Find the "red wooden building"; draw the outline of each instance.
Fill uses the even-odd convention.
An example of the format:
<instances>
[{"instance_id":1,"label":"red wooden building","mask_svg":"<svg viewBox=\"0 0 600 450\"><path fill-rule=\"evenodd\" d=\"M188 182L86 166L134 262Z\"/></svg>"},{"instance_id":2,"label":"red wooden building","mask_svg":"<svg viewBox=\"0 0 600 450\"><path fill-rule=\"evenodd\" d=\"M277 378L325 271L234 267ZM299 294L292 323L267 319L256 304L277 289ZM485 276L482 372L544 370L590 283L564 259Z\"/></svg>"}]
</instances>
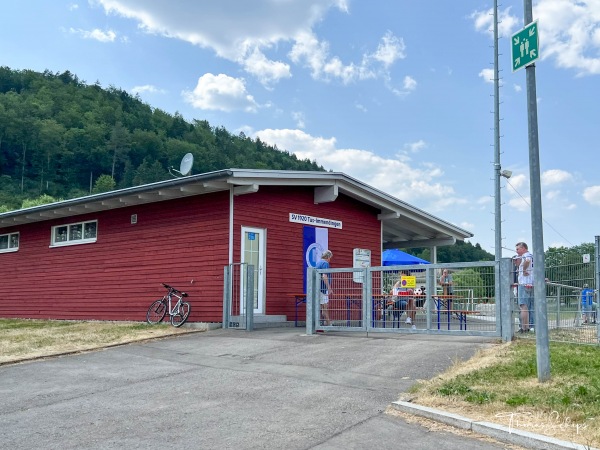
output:
<instances>
[{"instance_id":1,"label":"red wooden building","mask_svg":"<svg viewBox=\"0 0 600 450\"><path fill-rule=\"evenodd\" d=\"M334 252L332 267L353 267L354 249L370 249L372 267L380 265L382 248L447 246L472 234L342 173L231 169L191 176L9 212L0 214L0 275L5 293L0 300L0 317L144 321L148 304L165 293L160 282L166 282L188 293L192 309L189 322L222 322L224 266L244 261L254 264L258 271L256 321L262 316L287 316L288 320L294 320L295 302L288 294L304 291L304 275L310 249L327 247Z\"/></svg>"}]
</instances>

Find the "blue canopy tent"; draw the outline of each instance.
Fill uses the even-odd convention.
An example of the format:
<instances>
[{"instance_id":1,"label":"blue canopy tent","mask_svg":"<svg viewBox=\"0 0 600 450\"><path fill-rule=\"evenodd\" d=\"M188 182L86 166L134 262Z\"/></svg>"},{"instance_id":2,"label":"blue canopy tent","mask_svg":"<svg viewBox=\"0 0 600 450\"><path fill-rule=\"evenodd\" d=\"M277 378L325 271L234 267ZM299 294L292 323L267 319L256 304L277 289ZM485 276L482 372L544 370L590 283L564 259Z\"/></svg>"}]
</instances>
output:
<instances>
[{"instance_id":1,"label":"blue canopy tent","mask_svg":"<svg viewBox=\"0 0 600 450\"><path fill-rule=\"evenodd\" d=\"M382 266L408 265L425 264L430 264L430 262L404 252L397 249L390 249L384 251L382 257Z\"/></svg>"}]
</instances>

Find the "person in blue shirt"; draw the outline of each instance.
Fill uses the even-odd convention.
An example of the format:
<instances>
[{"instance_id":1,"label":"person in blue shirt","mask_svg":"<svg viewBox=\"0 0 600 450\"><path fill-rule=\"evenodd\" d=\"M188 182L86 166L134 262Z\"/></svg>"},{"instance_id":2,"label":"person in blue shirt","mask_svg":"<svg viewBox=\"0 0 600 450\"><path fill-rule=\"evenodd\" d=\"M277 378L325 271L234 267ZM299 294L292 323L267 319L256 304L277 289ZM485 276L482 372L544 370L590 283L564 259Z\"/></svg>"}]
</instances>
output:
<instances>
[{"instance_id":1,"label":"person in blue shirt","mask_svg":"<svg viewBox=\"0 0 600 450\"><path fill-rule=\"evenodd\" d=\"M332 319L330 319L328 307L329 297L333 292L331 280L331 273L323 273L321 278L320 295L320 301L321 313L323 320L323 324L329 326L333 325ZM330 250L325 250L321 256L321 260L318 261L316 265L316 269L330 269L330 262L333 255Z\"/></svg>"},{"instance_id":2,"label":"person in blue shirt","mask_svg":"<svg viewBox=\"0 0 600 450\"><path fill-rule=\"evenodd\" d=\"M589 323L596 324L596 311L597 305L594 301L594 290L589 288L588 284L584 284L581 294L582 310L582 318L584 324Z\"/></svg>"}]
</instances>

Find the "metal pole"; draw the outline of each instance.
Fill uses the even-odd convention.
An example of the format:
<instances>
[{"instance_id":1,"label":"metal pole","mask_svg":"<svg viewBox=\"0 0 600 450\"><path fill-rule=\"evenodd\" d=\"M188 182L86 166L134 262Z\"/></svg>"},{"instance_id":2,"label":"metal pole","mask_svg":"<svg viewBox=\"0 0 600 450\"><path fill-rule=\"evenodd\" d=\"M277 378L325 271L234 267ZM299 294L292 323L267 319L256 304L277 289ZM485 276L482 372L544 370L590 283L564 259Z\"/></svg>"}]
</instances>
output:
<instances>
[{"instance_id":1,"label":"metal pole","mask_svg":"<svg viewBox=\"0 0 600 450\"><path fill-rule=\"evenodd\" d=\"M504 300L504 296L502 295L503 287L499 270L501 269L500 263L502 256L501 211L500 181L501 175L500 155L499 104L499 61L498 56L499 52L498 47L498 1L494 0L493 14L494 28L493 26L494 42L494 173L495 195L495 259L497 266L495 280L495 297L498 304ZM504 331L502 333L504 340L506 337ZM509 331L512 331L512 323ZM510 338L512 338L512 332Z\"/></svg>"},{"instance_id":2,"label":"metal pole","mask_svg":"<svg viewBox=\"0 0 600 450\"><path fill-rule=\"evenodd\" d=\"M596 315L595 319L597 324L597 334L598 342L600 342L600 322L598 314L600 311L600 274L600 236L595 236L595 284L594 289L595 299L597 303L596 310Z\"/></svg>"},{"instance_id":3,"label":"metal pole","mask_svg":"<svg viewBox=\"0 0 600 450\"><path fill-rule=\"evenodd\" d=\"M245 331L253 331L254 327L254 319L253 315L254 307L254 265L248 265L246 272L246 279L245 308L246 318Z\"/></svg>"},{"instance_id":4,"label":"metal pole","mask_svg":"<svg viewBox=\"0 0 600 450\"><path fill-rule=\"evenodd\" d=\"M231 285L231 273L233 269L232 265L224 266L224 273L223 296L223 307L222 328L229 328L229 319L231 311L231 296L232 292Z\"/></svg>"},{"instance_id":5,"label":"metal pole","mask_svg":"<svg viewBox=\"0 0 600 450\"><path fill-rule=\"evenodd\" d=\"M534 297L537 363L538 381L543 382L550 378L550 364L548 330L544 265L543 222L542 215L538 132L535 65L531 64L525 68L526 74L529 154L532 238L534 285ZM524 18L525 26L533 22L532 9L532 0L524 0Z\"/></svg>"}]
</instances>

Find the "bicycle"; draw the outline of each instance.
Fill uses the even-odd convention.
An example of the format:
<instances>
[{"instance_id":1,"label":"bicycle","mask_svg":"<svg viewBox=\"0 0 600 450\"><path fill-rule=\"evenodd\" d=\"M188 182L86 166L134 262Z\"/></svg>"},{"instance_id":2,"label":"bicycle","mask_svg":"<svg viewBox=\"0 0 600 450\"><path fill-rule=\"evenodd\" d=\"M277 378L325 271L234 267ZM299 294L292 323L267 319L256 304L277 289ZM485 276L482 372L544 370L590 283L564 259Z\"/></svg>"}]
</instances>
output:
<instances>
[{"instance_id":1,"label":"bicycle","mask_svg":"<svg viewBox=\"0 0 600 450\"><path fill-rule=\"evenodd\" d=\"M187 293L178 290L168 284L162 283L162 285L169 291L162 298L153 302L150 306L147 312L147 322L150 324L156 324L162 321L168 311L170 318L170 322L175 327L179 327L185 323L189 316L191 309L191 305L187 302L183 301L184 298L189 297ZM177 298L177 302L173 305L173 297Z\"/></svg>"}]
</instances>

